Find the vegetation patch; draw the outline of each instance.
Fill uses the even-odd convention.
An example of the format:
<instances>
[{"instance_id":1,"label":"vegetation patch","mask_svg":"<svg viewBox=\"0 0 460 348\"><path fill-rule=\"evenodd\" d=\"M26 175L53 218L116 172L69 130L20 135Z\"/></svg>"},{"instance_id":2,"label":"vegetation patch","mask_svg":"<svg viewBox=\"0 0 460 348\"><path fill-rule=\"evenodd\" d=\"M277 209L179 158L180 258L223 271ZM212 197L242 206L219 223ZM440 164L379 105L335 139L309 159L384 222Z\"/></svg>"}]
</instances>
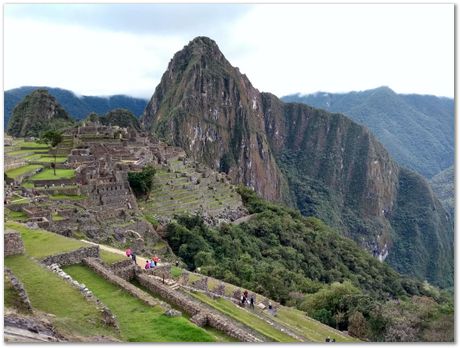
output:
<instances>
[{"instance_id":1,"label":"vegetation patch","mask_svg":"<svg viewBox=\"0 0 460 348\"><path fill-rule=\"evenodd\" d=\"M83 195L71 195L59 194L55 194L48 197L53 200L65 200L78 201L83 200L87 198L87 196Z\"/></svg>"},{"instance_id":2,"label":"vegetation patch","mask_svg":"<svg viewBox=\"0 0 460 348\"><path fill-rule=\"evenodd\" d=\"M265 336L275 342L298 342L295 339L287 335L276 329L266 322L250 312L240 308L228 301L221 298L214 300L210 299L207 295L200 293L188 292L193 296L197 298L201 301L207 304L238 321L242 322Z\"/></svg>"},{"instance_id":3,"label":"vegetation patch","mask_svg":"<svg viewBox=\"0 0 460 348\"><path fill-rule=\"evenodd\" d=\"M56 175L54 175L53 169L45 169L39 173L38 174L33 176L30 180L53 180L66 179L70 179L74 177L76 172L72 169L56 169Z\"/></svg>"},{"instance_id":4,"label":"vegetation patch","mask_svg":"<svg viewBox=\"0 0 460 348\"><path fill-rule=\"evenodd\" d=\"M102 249L100 249L100 257L105 263L110 265L111 264L121 261L125 260L127 258L123 255L119 254L110 252L106 250Z\"/></svg>"},{"instance_id":5,"label":"vegetation patch","mask_svg":"<svg viewBox=\"0 0 460 348\"><path fill-rule=\"evenodd\" d=\"M45 258L45 257L71 251L88 246L86 243L50 232L40 229L31 229L19 223L7 221L4 226L15 230L21 233L25 248L27 254L36 258L41 259Z\"/></svg>"},{"instance_id":6,"label":"vegetation patch","mask_svg":"<svg viewBox=\"0 0 460 348\"><path fill-rule=\"evenodd\" d=\"M38 310L51 314L55 316L52 320L53 325L61 332L73 335L88 336L110 336L117 337L115 330L107 327L103 324L101 316L97 308L85 300L78 290L50 271L34 262L32 259L24 255L10 256L5 258L5 265L10 268L23 284L33 307Z\"/></svg>"},{"instance_id":7,"label":"vegetation patch","mask_svg":"<svg viewBox=\"0 0 460 348\"><path fill-rule=\"evenodd\" d=\"M9 177L14 179L18 177L27 173L30 173L40 168L43 168L43 166L39 165L27 165L25 166L13 169L6 171L6 175Z\"/></svg>"},{"instance_id":8,"label":"vegetation patch","mask_svg":"<svg viewBox=\"0 0 460 348\"><path fill-rule=\"evenodd\" d=\"M180 317L169 317L163 314L163 310L159 307L151 307L145 304L140 300L132 296L120 288L112 284L101 278L91 270L81 265L66 267L65 271L74 278L88 286L99 299L110 308L116 317L119 323L122 339L129 342L211 342L215 339L204 330L189 322L186 318Z\"/></svg>"},{"instance_id":9,"label":"vegetation patch","mask_svg":"<svg viewBox=\"0 0 460 348\"><path fill-rule=\"evenodd\" d=\"M5 208L4 211L4 217L8 220L13 220L21 222L24 221L28 220L28 215L21 211L15 212L17 211L13 211L7 208Z\"/></svg>"}]
</instances>

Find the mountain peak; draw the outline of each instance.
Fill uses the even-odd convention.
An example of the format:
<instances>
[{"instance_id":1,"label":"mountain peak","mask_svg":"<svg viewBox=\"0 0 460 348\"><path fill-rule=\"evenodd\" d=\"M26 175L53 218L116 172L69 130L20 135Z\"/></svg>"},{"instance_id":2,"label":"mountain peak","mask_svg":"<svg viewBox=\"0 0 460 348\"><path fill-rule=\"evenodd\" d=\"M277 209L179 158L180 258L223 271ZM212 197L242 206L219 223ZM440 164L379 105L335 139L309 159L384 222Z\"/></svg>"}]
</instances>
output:
<instances>
[{"instance_id":1,"label":"mountain peak","mask_svg":"<svg viewBox=\"0 0 460 348\"><path fill-rule=\"evenodd\" d=\"M216 48L214 49L219 49L217 44L215 41L208 37L204 36L198 36L191 40L187 46L198 46Z\"/></svg>"}]
</instances>

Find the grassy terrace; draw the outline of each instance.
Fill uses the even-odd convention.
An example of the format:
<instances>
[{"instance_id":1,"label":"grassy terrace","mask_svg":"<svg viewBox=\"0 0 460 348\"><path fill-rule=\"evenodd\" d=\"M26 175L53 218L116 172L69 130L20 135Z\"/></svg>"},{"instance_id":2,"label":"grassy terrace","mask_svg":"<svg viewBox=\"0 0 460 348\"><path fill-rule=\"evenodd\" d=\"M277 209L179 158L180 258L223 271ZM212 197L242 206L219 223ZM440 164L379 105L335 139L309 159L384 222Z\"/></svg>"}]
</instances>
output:
<instances>
[{"instance_id":1,"label":"grassy terrace","mask_svg":"<svg viewBox=\"0 0 460 348\"><path fill-rule=\"evenodd\" d=\"M86 243L50 232L40 229L30 229L24 225L19 223L7 221L4 227L20 232L25 248L27 254L36 258L42 259L48 256L79 249L81 247L88 247Z\"/></svg>"},{"instance_id":2,"label":"grassy terrace","mask_svg":"<svg viewBox=\"0 0 460 348\"><path fill-rule=\"evenodd\" d=\"M27 165L25 166L13 169L6 171L6 175L11 178L14 179L21 175L35 171L36 169L43 168L43 166L39 165Z\"/></svg>"},{"instance_id":3,"label":"grassy terrace","mask_svg":"<svg viewBox=\"0 0 460 348\"><path fill-rule=\"evenodd\" d=\"M163 168L158 168L155 177L155 188L147 202L140 202L141 207L148 213L150 212L158 216L171 216L177 213L188 211L193 211L199 209L201 204L206 209L212 211L217 211L227 206L234 207L241 205L241 201L239 195L232 190L232 186L215 180L215 174L206 179L192 167L189 165L185 165L180 161L170 160L169 165L174 169L169 172ZM188 177L182 177L183 174L197 178L200 184L193 184ZM215 191L208 188L208 186L215 188Z\"/></svg>"},{"instance_id":4,"label":"grassy terrace","mask_svg":"<svg viewBox=\"0 0 460 348\"><path fill-rule=\"evenodd\" d=\"M277 312L277 316L272 320L277 321L292 329L299 332L306 337L314 341L323 342L325 337L329 336L336 339L337 342L359 342L359 340L346 335L306 316L305 313L294 308L288 307L280 307Z\"/></svg>"},{"instance_id":5,"label":"grassy terrace","mask_svg":"<svg viewBox=\"0 0 460 348\"><path fill-rule=\"evenodd\" d=\"M22 221L26 221L28 218L27 214L21 211L18 212L10 210L11 209L5 208L4 211L4 217L8 220Z\"/></svg>"},{"instance_id":6,"label":"grassy terrace","mask_svg":"<svg viewBox=\"0 0 460 348\"><path fill-rule=\"evenodd\" d=\"M236 320L242 322L275 342L297 342L295 339L276 329L266 322L251 313L236 306L232 303L226 300L219 298L215 300L210 299L207 295L200 293L196 293L188 292L194 297Z\"/></svg>"},{"instance_id":7,"label":"grassy terrace","mask_svg":"<svg viewBox=\"0 0 460 348\"><path fill-rule=\"evenodd\" d=\"M116 331L103 325L101 316L97 308L85 300L78 290L50 271L39 265L32 259L25 255L19 255L15 256L10 256L5 258L5 266L9 267L20 280L23 283L32 305L37 310L52 314L52 323L59 331L76 336L90 337L93 336L108 336L117 337L118 335ZM7 294L6 300L6 304L11 306L11 296Z\"/></svg>"},{"instance_id":8,"label":"grassy terrace","mask_svg":"<svg viewBox=\"0 0 460 348\"><path fill-rule=\"evenodd\" d=\"M22 149L48 149L49 147L49 145L41 143L36 142L32 142L20 141L14 145L17 147L19 147Z\"/></svg>"},{"instance_id":9,"label":"grassy terrace","mask_svg":"<svg viewBox=\"0 0 460 348\"><path fill-rule=\"evenodd\" d=\"M55 200L62 200L79 201L84 200L88 197L84 195L70 195L60 194L56 194L54 195L49 196L50 199Z\"/></svg>"},{"instance_id":10,"label":"grassy terrace","mask_svg":"<svg viewBox=\"0 0 460 348\"><path fill-rule=\"evenodd\" d=\"M33 157L28 160L30 160L43 163L50 163L55 162L54 157L52 156L39 156L37 157ZM64 163L67 159L67 157L65 156L57 156L56 159L56 163Z\"/></svg>"},{"instance_id":11,"label":"grassy terrace","mask_svg":"<svg viewBox=\"0 0 460 348\"><path fill-rule=\"evenodd\" d=\"M29 179L32 180L53 180L66 179L70 179L74 177L76 172L72 169L56 169L56 175L54 175L54 173L53 169L46 169Z\"/></svg>"},{"instance_id":12,"label":"grassy terrace","mask_svg":"<svg viewBox=\"0 0 460 348\"><path fill-rule=\"evenodd\" d=\"M100 250L100 257L106 264L110 265L117 262L122 261L127 259L126 256L119 254L114 253L101 249Z\"/></svg>"},{"instance_id":13,"label":"grassy terrace","mask_svg":"<svg viewBox=\"0 0 460 348\"><path fill-rule=\"evenodd\" d=\"M88 286L99 299L110 308L119 321L121 336L123 340L131 342L211 342L216 339L203 329L196 326L183 317L168 317L163 314L163 310L158 307L153 308L146 305L141 301L133 297L118 287L101 278L88 268L78 265L66 267L65 271L74 278Z\"/></svg>"}]
</instances>

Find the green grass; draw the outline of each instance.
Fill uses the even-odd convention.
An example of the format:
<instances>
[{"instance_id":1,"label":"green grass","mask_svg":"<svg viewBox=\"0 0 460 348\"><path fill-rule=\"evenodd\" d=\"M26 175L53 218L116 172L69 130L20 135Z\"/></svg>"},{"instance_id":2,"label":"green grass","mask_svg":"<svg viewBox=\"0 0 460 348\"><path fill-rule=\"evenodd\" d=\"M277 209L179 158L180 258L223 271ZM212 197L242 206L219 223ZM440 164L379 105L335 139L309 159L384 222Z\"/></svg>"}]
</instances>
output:
<instances>
[{"instance_id":1,"label":"green grass","mask_svg":"<svg viewBox=\"0 0 460 348\"><path fill-rule=\"evenodd\" d=\"M173 278L174 279L179 279L183 272L183 269L175 266L172 266L171 269L171 275Z\"/></svg>"},{"instance_id":2,"label":"green grass","mask_svg":"<svg viewBox=\"0 0 460 348\"><path fill-rule=\"evenodd\" d=\"M236 320L241 322L252 328L265 336L271 340L277 342L298 342L295 339L279 331L263 320L247 311L237 307L237 306L230 302L221 298L214 300L210 299L207 295L200 293L194 293L190 292L190 294L205 303Z\"/></svg>"},{"instance_id":3,"label":"green grass","mask_svg":"<svg viewBox=\"0 0 460 348\"><path fill-rule=\"evenodd\" d=\"M19 176L33 171L39 168L43 168L43 166L39 165L27 165L25 166L13 169L6 171L7 176L13 179L14 179Z\"/></svg>"},{"instance_id":4,"label":"green grass","mask_svg":"<svg viewBox=\"0 0 460 348\"><path fill-rule=\"evenodd\" d=\"M78 249L81 247L87 247L89 244L73 239L69 238L50 232L40 229L30 229L19 223L7 221L4 226L12 229L21 233L25 248L27 254L40 259L44 258L48 256L66 252Z\"/></svg>"},{"instance_id":5,"label":"green grass","mask_svg":"<svg viewBox=\"0 0 460 348\"><path fill-rule=\"evenodd\" d=\"M17 212L6 208L4 210L4 217L8 220L22 221L26 221L28 219L28 215L21 211Z\"/></svg>"},{"instance_id":6,"label":"green grass","mask_svg":"<svg viewBox=\"0 0 460 348\"><path fill-rule=\"evenodd\" d=\"M127 259L127 257L123 255L114 253L101 249L100 250L100 257L105 263L110 265L111 264Z\"/></svg>"},{"instance_id":7,"label":"green grass","mask_svg":"<svg viewBox=\"0 0 460 348\"><path fill-rule=\"evenodd\" d=\"M61 221L65 219L65 218L58 214L59 213L55 213L53 214L52 215L52 220L55 221Z\"/></svg>"},{"instance_id":8,"label":"green grass","mask_svg":"<svg viewBox=\"0 0 460 348\"><path fill-rule=\"evenodd\" d=\"M239 342L237 339L227 335L221 331L214 328L213 327L205 326L204 328L210 335L214 337L215 341L220 342L218 343L233 342Z\"/></svg>"},{"instance_id":9,"label":"green grass","mask_svg":"<svg viewBox=\"0 0 460 348\"><path fill-rule=\"evenodd\" d=\"M15 289L14 289L12 284L8 277L4 276L4 304L5 308L13 308L17 310L18 312L22 313L26 313L28 312L27 308L20 298L19 295Z\"/></svg>"},{"instance_id":10,"label":"green grass","mask_svg":"<svg viewBox=\"0 0 460 348\"><path fill-rule=\"evenodd\" d=\"M19 197L21 198L17 198L13 200L11 200L12 205L13 204L25 204L30 202L30 199L26 197Z\"/></svg>"},{"instance_id":11,"label":"green grass","mask_svg":"<svg viewBox=\"0 0 460 348\"><path fill-rule=\"evenodd\" d=\"M10 156L14 156L26 154L30 154L34 156L35 156L35 154L33 150L13 150L15 151L10 151L5 153L5 155Z\"/></svg>"},{"instance_id":12,"label":"green grass","mask_svg":"<svg viewBox=\"0 0 460 348\"><path fill-rule=\"evenodd\" d=\"M17 144L22 148L20 149L26 148L30 148L39 149L37 148L44 149L48 149L49 147L49 145L36 142L24 142Z\"/></svg>"},{"instance_id":13,"label":"green grass","mask_svg":"<svg viewBox=\"0 0 460 348\"><path fill-rule=\"evenodd\" d=\"M272 318L272 319L281 323L292 329L299 332L309 340L319 342L323 342L326 337L335 338L337 342L360 342L357 339L344 335L337 331L321 323L310 318L303 312L293 308L280 307L277 312L277 316Z\"/></svg>"},{"instance_id":14,"label":"green grass","mask_svg":"<svg viewBox=\"0 0 460 348\"><path fill-rule=\"evenodd\" d=\"M36 159L32 159L33 161L45 163L50 163L55 162L54 159L54 157L50 156L43 156ZM65 156L57 156L56 159L56 163L64 163L68 158Z\"/></svg>"},{"instance_id":15,"label":"green grass","mask_svg":"<svg viewBox=\"0 0 460 348\"><path fill-rule=\"evenodd\" d=\"M83 200L87 198L87 196L83 195L71 195L59 194L55 194L48 197L53 200L65 200L78 201Z\"/></svg>"},{"instance_id":16,"label":"green grass","mask_svg":"<svg viewBox=\"0 0 460 348\"><path fill-rule=\"evenodd\" d=\"M116 332L112 329L105 327L102 322L100 314L96 307L86 301L77 289L73 287L55 274L40 266L31 259L25 255L20 255L16 256L10 256L5 258L5 265L10 268L23 284L33 307L38 310L51 314L55 316L52 320L54 325L61 331L75 335L86 336L103 335L116 337Z\"/></svg>"},{"instance_id":17,"label":"green grass","mask_svg":"<svg viewBox=\"0 0 460 348\"><path fill-rule=\"evenodd\" d=\"M46 169L31 178L30 180L53 180L66 179L70 179L74 177L76 172L72 169L56 169L56 175L54 175L54 173L53 169Z\"/></svg>"},{"instance_id":18,"label":"green grass","mask_svg":"<svg viewBox=\"0 0 460 348\"><path fill-rule=\"evenodd\" d=\"M81 265L76 265L65 268L65 271L80 282L86 284L101 301L109 307L117 318L119 323L122 339L131 342L211 342L215 340L212 336L202 329L189 322L186 318L180 317L168 317L163 314L163 310L159 307L152 307L148 306L138 299L132 296L118 287L101 278L91 270Z\"/></svg>"}]
</instances>

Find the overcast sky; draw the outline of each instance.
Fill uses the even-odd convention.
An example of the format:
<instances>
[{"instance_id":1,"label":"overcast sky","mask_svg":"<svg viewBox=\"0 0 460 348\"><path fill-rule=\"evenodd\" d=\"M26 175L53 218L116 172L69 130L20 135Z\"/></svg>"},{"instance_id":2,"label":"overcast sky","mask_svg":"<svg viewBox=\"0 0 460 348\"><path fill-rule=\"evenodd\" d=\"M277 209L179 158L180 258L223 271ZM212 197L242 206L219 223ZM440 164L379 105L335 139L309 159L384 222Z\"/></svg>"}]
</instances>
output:
<instances>
[{"instance_id":1,"label":"overcast sky","mask_svg":"<svg viewBox=\"0 0 460 348\"><path fill-rule=\"evenodd\" d=\"M281 96L293 93L310 93L318 91L339 92L369 89L384 85L400 93L417 93L454 97L454 5L340 4L299 4L295 5L267 4L247 5L193 4L4 4L4 90L26 85L36 85L65 88L84 95L103 95L122 94L150 98L173 54L197 36L208 36L215 40L228 60L246 74L256 88Z\"/></svg>"}]
</instances>

